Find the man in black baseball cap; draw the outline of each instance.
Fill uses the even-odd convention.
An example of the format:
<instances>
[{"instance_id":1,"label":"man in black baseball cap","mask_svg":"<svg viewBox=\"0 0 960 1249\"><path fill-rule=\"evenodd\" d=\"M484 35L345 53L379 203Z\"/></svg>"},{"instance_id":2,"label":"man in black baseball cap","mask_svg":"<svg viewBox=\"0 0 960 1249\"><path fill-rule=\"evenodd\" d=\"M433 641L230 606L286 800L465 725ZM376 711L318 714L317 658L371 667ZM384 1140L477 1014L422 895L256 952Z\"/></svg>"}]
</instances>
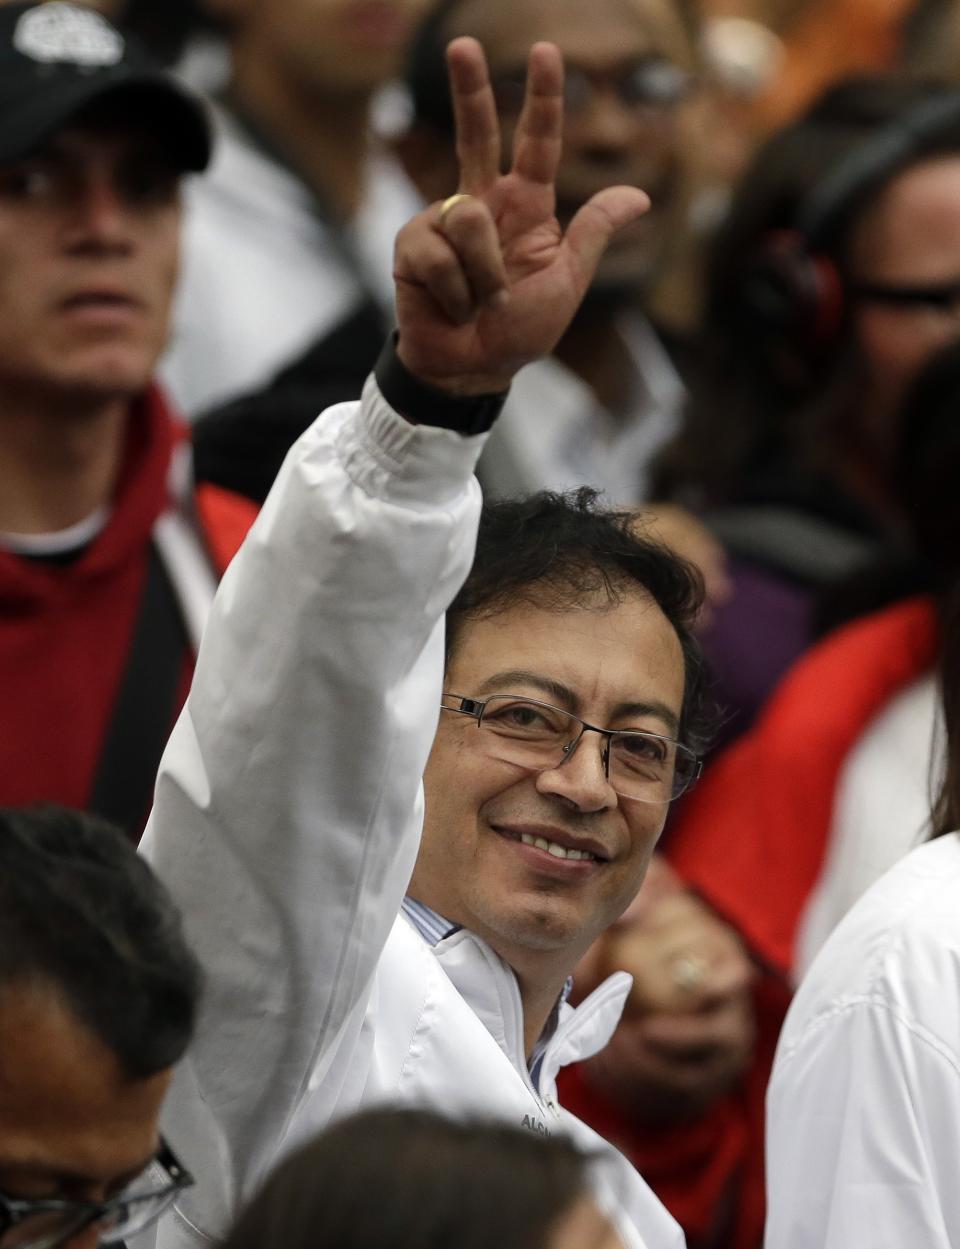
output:
<instances>
[{"instance_id":1,"label":"man in black baseball cap","mask_svg":"<svg viewBox=\"0 0 960 1249\"><path fill-rule=\"evenodd\" d=\"M0 3L0 482L0 739L4 744L0 806L50 800L106 816L136 838L145 820L161 751L187 688L204 615L236 530L224 544L227 501L192 487L187 432L154 380L157 361L166 344L180 249L182 176L206 165L210 143L203 106L94 9L57 0L44 4Z\"/></svg>"},{"instance_id":2,"label":"man in black baseball cap","mask_svg":"<svg viewBox=\"0 0 960 1249\"><path fill-rule=\"evenodd\" d=\"M115 29L104 17L89 8L58 1L50 3L0 3L0 163L24 156L65 123L97 101L116 109L118 116L130 110L153 117L184 172L203 170L210 156L210 135L202 103L167 74L159 70L138 44Z\"/></svg>"}]
</instances>

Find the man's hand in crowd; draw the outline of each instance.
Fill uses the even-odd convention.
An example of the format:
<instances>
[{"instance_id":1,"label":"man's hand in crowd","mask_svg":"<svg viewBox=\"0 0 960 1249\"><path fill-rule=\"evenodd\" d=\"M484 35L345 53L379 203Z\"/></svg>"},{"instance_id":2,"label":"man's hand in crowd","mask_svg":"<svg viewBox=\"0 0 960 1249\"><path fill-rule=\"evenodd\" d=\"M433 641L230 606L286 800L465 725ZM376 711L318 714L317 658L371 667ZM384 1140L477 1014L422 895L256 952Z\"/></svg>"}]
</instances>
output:
<instances>
[{"instance_id":1,"label":"man's hand in crowd","mask_svg":"<svg viewBox=\"0 0 960 1249\"><path fill-rule=\"evenodd\" d=\"M550 353L572 318L591 281L598 262L614 233L640 216L650 206L647 196L635 187L605 188L580 209L564 234L554 214L556 173L561 151L563 116L563 64L556 46L539 42L530 51L525 103L515 136L511 168L502 174L500 128L484 54L478 41L464 36L449 44L447 59L455 117L460 179L457 198L426 208L399 233L395 256L399 357L408 370L423 381L458 395L504 391L522 365Z\"/></svg>"},{"instance_id":2,"label":"man's hand in crowd","mask_svg":"<svg viewBox=\"0 0 960 1249\"><path fill-rule=\"evenodd\" d=\"M610 1044L587 1065L587 1079L648 1122L676 1122L696 1115L727 1090L745 1070L753 1050L755 1028L751 989L755 971L739 935L679 881L662 860L655 860L647 881L630 910L597 941L574 977L578 997L615 969L631 972L635 982L623 1018Z\"/></svg>"}]
</instances>

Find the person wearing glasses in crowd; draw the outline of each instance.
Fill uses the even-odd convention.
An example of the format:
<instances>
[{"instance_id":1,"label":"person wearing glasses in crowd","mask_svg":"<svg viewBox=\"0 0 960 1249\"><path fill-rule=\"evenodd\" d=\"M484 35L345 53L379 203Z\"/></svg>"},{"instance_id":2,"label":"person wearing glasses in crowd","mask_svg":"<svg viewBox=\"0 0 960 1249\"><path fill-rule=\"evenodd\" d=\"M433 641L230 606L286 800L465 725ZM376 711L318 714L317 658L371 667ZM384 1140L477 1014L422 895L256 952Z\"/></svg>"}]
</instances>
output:
<instances>
[{"instance_id":1,"label":"person wearing glasses in crowd","mask_svg":"<svg viewBox=\"0 0 960 1249\"><path fill-rule=\"evenodd\" d=\"M717 607L701 636L720 702L728 711L725 740L744 733L786 669L827 629L882 606L891 589L871 576L876 561L911 557L909 533L896 491L896 450L902 401L925 364L960 333L960 91L942 85L878 76L849 79L831 88L800 118L765 142L746 171L715 242L684 430L664 451L655 473L658 495L692 507L726 548L732 593Z\"/></svg>"},{"instance_id":2,"label":"person wearing glasses in crowd","mask_svg":"<svg viewBox=\"0 0 960 1249\"><path fill-rule=\"evenodd\" d=\"M100 819L60 807L0 808L0 1246L21 1249L89 1249L104 1241L115 1242L150 1226L192 1178L158 1134L158 1117L174 1064L181 1058L193 1030L200 983L199 969L184 940L179 915L162 885L120 832Z\"/></svg>"},{"instance_id":3,"label":"person wearing glasses in crowd","mask_svg":"<svg viewBox=\"0 0 960 1249\"><path fill-rule=\"evenodd\" d=\"M212 613L192 691L166 751L144 849L183 909L209 984L198 1037L172 1086L167 1131L199 1179L160 1224L157 1245L197 1245L225 1236L232 1217L280 1155L360 1105L386 1101L485 1116L542 1136L559 1131L611 1160L596 1196L628 1245L680 1249L683 1233L626 1160L556 1103L558 1068L606 1043L630 982L615 975L574 1011L562 1000L573 964L637 892L672 800L697 778L700 678L692 625L700 598L697 575L662 547L635 535L631 516L597 511L589 498L541 497L488 510L474 554L481 497L472 470L517 368L551 349L581 301L608 240L645 211L646 195L625 185L600 191L563 230L553 212L563 116L562 59L553 44L531 48L527 94L508 172L501 173L501 136L484 56L476 40L457 39L448 51L460 151L460 192L423 210L398 236L396 260L398 337L388 344L359 402L328 410L297 444L223 585Z\"/></svg>"}]
</instances>

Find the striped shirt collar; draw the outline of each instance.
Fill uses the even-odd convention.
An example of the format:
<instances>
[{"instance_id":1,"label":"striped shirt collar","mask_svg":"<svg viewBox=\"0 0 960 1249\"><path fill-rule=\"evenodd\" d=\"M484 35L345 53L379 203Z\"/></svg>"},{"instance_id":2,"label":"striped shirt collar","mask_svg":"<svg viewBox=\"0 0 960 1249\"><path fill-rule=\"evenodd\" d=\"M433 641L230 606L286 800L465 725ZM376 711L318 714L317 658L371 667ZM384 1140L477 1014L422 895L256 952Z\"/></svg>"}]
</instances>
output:
<instances>
[{"instance_id":1,"label":"striped shirt collar","mask_svg":"<svg viewBox=\"0 0 960 1249\"><path fill-rule=\"evenodd\" d=\"M402 901L402 909L427 944L434 947L447 937L460 930L462 925L454 924L425 904L408 896Z\"/></svg>"}]
</instances>

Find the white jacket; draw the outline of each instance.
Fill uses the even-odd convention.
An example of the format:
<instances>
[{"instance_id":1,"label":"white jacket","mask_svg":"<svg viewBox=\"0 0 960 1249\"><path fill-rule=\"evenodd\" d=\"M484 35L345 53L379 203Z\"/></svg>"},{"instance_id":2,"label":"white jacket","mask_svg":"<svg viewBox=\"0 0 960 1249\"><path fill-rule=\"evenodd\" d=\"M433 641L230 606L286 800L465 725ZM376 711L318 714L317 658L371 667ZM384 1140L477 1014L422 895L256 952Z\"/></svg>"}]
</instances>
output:
<instances>
[{"instance_id":1,"label":"white jacket","mask_svg":"<svg viewBox=\"0 0 960 1249\"><path fill-rule=\"evenodd\" d=\"M920 847L899 862L858 901L823 946L795 997L782 1032L768 1094L767 1184L768 1196L767 1249L958 1249L960 1238L960 840L955 833Z\"/></svg>"},{"instance_id":2,"label":"white jacket","mask_svg":"<svg viewBox=\"0 0 960 1249\"><path fill-rule=\"evenodd\" d=\"M198 1181L158 1230L160 1246L200 1245L223 1236L237 1208L281 1153L359 1105L388 1100L489 1115L544 1133L560 1128L612 1158L598 1182L628 1245L678 1249L684 1242L679 1228L625 1159L556 1105L555 1076L561 1065L601 1048L614 1030L630 982L622 973L604 984L576 1011L564 1007L533 1087L524 1058L521 1003L514 974L487 945L463 929L431 948L399 912L418 848L423 802L420 779L435 731L441 694L443 614L471 564L480 499L472 470L483 440L408 424L388 407L371 379L361 404L342 405L324 414L293 449L250 536L222 582L201 649L191 693L164 757L144 849L184 910L189 934L209 976L198 1036L175 1079L164 1128Z\"/></svg>"}]
</instances>

